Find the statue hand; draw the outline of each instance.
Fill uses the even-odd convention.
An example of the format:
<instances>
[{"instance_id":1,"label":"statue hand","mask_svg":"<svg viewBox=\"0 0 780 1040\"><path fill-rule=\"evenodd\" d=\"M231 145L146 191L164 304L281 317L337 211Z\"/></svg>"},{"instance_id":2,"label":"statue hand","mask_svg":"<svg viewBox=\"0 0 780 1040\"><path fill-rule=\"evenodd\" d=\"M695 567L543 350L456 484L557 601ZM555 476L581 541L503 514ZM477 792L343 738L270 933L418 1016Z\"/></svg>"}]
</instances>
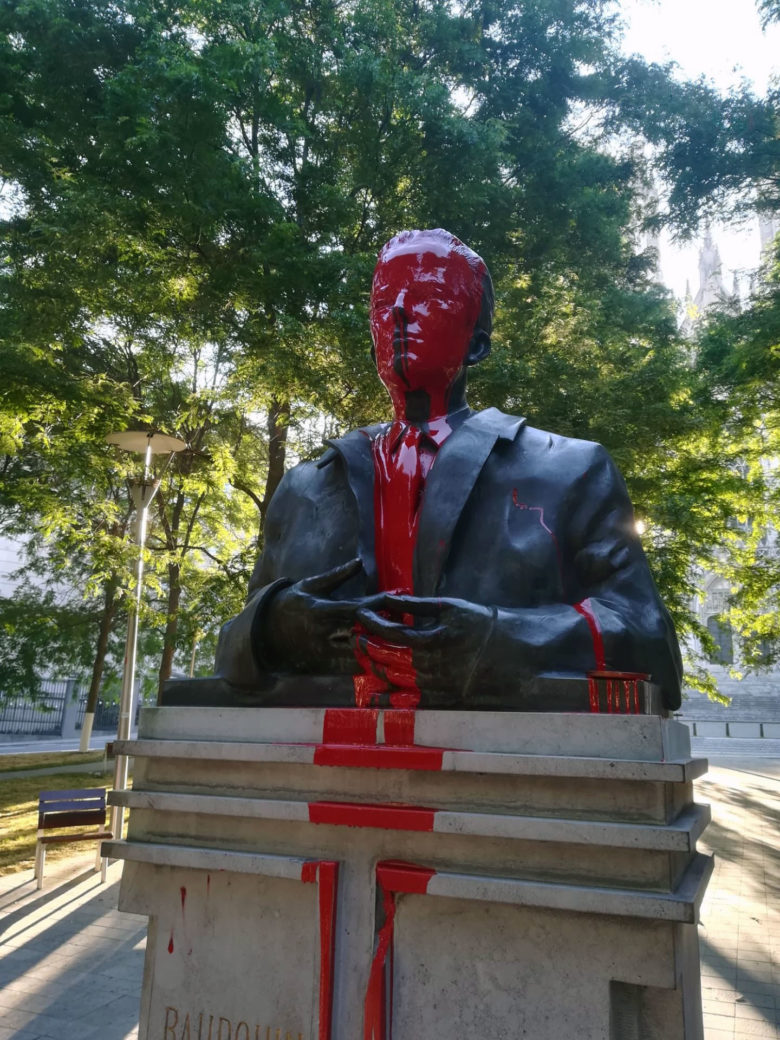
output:
<instances>
[{"instance_id":1,"label":"statue hand","mask_svg":"<svg viewBox=\"0 0 780 1040\"><path fill-rule=\"evenodd\" d=\"M355 599L333 599L330 595L362 569L362 563L358 558L323 573L306 578L276 593L268 606L264 623L263 648L266 656L271 662L296 671L317 674L336 673L353 674L358 670L351 641L358 608L372 604L379 597Z\"/></svg>"},{"instance_id":2,"label":"statue hand","mask_svg":"<svg viewBox=\"0 0 780 1040\"><path fill-rule=\"evenodd\" d=\"M376 664L385 668L388 679L401 686L397 647L411 648L416 683L421 688L461 691L466 688L475 664L492 628L494 611L490 608L464 600L451 598L425 598L384 593L357 610L357 618L366 632L379 639L367 641L366 651Z\"/></svg>"}]
</instances>

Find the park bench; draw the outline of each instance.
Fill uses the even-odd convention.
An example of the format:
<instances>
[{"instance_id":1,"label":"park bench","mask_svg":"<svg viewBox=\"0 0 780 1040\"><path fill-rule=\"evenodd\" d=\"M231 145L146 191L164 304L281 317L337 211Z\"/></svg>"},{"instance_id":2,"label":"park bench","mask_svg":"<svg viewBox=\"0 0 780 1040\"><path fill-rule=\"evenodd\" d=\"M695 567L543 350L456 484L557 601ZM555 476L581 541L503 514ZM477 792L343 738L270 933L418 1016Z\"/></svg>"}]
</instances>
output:
<instances>
[{"instance_id":1,"label":"park bench","mask_svg":"<svg viewBox=\"0 0 780 1040\"><path fill-rule=\"evenodd\" d=\"M46 845L85 841L97 841L98 845L95 869L101 871L101 879L105 883L107 859L101 856L101 841L113 838L112 832L106 829L106 792L104 788L46 791L39 794L38 825L34 873L38 889L42 888ZM47 833L52 831L68 833Z\"/></svg>"}]
</instances>

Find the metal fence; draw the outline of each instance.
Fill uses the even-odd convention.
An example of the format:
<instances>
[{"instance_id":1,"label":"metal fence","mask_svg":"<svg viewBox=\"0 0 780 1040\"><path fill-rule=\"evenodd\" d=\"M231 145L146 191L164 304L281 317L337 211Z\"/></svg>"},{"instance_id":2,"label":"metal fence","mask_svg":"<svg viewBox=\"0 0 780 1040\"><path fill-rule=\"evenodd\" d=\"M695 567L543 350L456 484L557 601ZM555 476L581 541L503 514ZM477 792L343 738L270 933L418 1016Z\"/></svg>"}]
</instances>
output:
<instances>
[{"instance_id":1,"label":"metal fence","mask_svg":"<svg viewBox=\"0 0 780 1040\"><path fill-rule=\"evenodd\" d=\"M59 735L62 729L62 725L67 699L73 695L75 685L73 680L44 680L42 696L34 701L17 698L0 701L0 734ZM79 687L79 693L84 693Z\"/></svg>"},{"instance_id":2,"label":"metal fence","mask_svg":"<svg viewBox=\"0 0 780 1040\"><path fill-rule=\"evenodd\" d=\"M93 731L117 731L119 716L119 703L115 700L104 700L99 698L96 705L95 714L93 722ZM86 709L86 692L80 702L76 727L79 731L82 728Z\"/></svg>"},{"instance_id":3,"label":"metal fence","mask_svg":"<svg viewBox=\"0 0 780 1040\"><path fill-rule=\"evenodd\" d=\"M72 679L44 680L42 696L33 701L21 698L0 699L0 735L63 736L63 726L72 735L74 724L77 731L81 730L86 710L87 685ZM119 716L119 704L117 700L101 697L97 702L92 732L117 732ZM141 704L136 701L135 720L136 725ZM66 723L66 709L70 705L71 709L67 714L68 721Z\"/></svg>"}]
</instances>

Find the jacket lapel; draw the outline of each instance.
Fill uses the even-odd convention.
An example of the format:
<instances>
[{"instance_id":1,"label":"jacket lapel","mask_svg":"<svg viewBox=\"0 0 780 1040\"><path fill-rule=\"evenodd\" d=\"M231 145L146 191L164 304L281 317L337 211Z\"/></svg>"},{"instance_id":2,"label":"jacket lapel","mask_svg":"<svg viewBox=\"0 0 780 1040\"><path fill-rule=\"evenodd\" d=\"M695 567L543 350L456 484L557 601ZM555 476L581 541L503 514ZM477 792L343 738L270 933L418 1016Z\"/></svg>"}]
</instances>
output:
<instances>
[{"instance_id":1,"label":"jacket lapel","mask_svg":"<svg viewBox=\"0 0 780 1040\"><path fill-rule=\"evenodd\" d=\"M326 441L343 460L349 487L355 499L358 521L358 553L362 561L367 581L367 592L376 590L377 577L375 550L374 504L374 469L371 445L374 438L387 427L386 423L351 431L342 438ZM332 461L332 452L328 451L319 461L319 467Z\"/></svg>"},{"instance_id":2,"label":"jacket lapel","mask_svg":"<svg viewBox=\"0 0 780 1040\"><path fill-rule=\"evenodd\" d=\"M435 596L457 522L480 473L498 438L513 440L525 423L525 419L505 415L493 407L469 417L444 443L438 452L427 479L421 507L414 561L414 589L417 596Z\"/></svg>"}]
</instances>

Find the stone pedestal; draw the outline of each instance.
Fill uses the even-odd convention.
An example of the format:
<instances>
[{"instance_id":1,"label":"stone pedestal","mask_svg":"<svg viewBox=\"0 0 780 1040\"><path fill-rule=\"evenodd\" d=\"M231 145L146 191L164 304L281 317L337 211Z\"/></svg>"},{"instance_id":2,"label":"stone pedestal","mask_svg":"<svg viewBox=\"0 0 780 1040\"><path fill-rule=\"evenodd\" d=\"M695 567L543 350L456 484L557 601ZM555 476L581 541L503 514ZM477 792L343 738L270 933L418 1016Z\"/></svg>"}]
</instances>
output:
<instances>
[{"instance_id":1,"label":"stone pedestal","mask_svg":"<svg viewBox=\"0 0 780 1040\"><path fill-rule=\"evenodd\" d=\"M143 711L138 739L116 750L135 756L135 788L112 799L131 808L128 840L108 843L105 852L125 860L119 908L151 917L139 1040L515 1040L702 1040L696 919L712 862L694 849L710 813L692 801L692 781L707 765L691 758L686 727L654 716L328 709L162 707Z\"/></svg>"}]
</instances>

